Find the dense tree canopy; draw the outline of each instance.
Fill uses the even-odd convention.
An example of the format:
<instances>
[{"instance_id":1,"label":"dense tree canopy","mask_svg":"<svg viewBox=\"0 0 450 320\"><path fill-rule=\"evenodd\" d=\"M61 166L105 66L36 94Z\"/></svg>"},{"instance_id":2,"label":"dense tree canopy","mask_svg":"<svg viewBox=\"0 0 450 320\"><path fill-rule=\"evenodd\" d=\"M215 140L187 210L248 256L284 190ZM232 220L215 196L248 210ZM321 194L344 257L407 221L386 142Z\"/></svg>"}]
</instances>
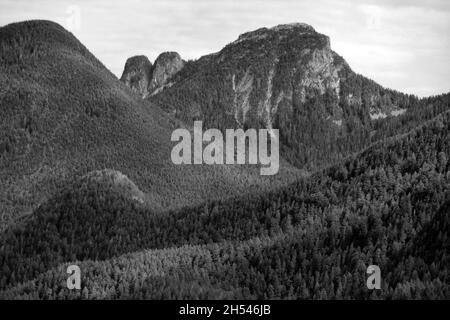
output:
<instances>
[{"instance_id":1,"label":"dense tree canopy","mask_svg":"<svg viewBox=\"0 0 450 320\"><path fill-rule=\"evenodd\" d=\"M200 207L186 208L168 215L156 214L134 202L98 184L74 185L41 207L22 225L3 234L1 238L0 263L3 268L0 281L3 297L66 298L263 298L337 298L446 298L450 296L448 265L449 259L450 152L450 113L447 112L404 136L379 143L342 163L278 191L227 201L216 201ZM69 292L64 285L66 277L64 266L67 261L78 261L83 271L83 290L77 293ZM382 271L382 290L370 292L366 287L366 267L371 264L379 265Z\"/></svg>"}]
</instances>

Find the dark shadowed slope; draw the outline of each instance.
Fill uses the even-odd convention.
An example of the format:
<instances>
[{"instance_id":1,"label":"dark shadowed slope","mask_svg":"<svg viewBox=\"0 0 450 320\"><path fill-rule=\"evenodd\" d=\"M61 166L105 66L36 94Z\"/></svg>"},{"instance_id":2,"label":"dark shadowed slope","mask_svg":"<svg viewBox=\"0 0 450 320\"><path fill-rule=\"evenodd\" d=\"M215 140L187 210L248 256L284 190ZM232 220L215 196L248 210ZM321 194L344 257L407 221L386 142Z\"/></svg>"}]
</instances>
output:
<instances>
[{"instance_id":1,"label":"dark shadowed slope","mask_svg":"<svg viewBox=\"0 0 450 320\"><path fill-rule=\"evenodd\" d=\"M282 178L282 173L274 178L263 179L256 168L209 166L173 166L170 159L170 152L173 145L170 141L171 131L179 125L156 106L143 101L113 75L70 33L57 24L47 21L31 21L4 26L0 31L0 229L13 218L28 212L77 176L81 176L91 171L108 168L119 171L133 181L145 194L145 199L150 208L157 209L194 204L207 199L234 195L266 188L277 183L274 179ZM289 177L295 177L294 171L289 171Z\"/></svg>"}]
</instances>

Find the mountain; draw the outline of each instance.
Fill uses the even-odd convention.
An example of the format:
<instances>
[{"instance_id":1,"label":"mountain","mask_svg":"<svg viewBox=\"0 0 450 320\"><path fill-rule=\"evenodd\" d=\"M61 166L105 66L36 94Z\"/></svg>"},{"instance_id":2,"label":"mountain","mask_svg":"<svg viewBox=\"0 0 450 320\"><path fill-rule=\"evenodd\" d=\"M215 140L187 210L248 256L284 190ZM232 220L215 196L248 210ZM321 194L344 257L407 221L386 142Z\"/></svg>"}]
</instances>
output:
<instances>
[{"instance_id":1,"label":"mountain","mask_svg":"<svg viewBox=\"0 0 450 320\"><path fill-rule=\"evenodd\" d=\"M156 93L166 87L172 85L167 81L183 68L185 62L181 58L179 54L175 52L163 52L156 59L153 66L146 56L135 56L128 59L125 65L121 80L123 82L134 91L141 95L144 98Z\"/></svg>"},{"instance_id":2,"label":"mountain","mask_svg":"<svg viewBox=\"0 0 450 320\"><path fill-rule=\"evenodd\" d=\"M150 94L148 89L151 79L152 69L152 65L146 56L133 56L127 60L123 73L120 80L123 82L135 92L141 95L145 98Z\"/></svg>"},{"instance_id":3,"label":"mountain","mask_svg":"<svg viewBox=\"0 0 450 320\"><path fill-rule=\"evenodd\" d=\"M151 65L144 56L130 61L124 83L107 70L73 35L60 26L48 21L29 21L0 27L0 299L130 299L202 299L449 299L450 291L448 219L450 198L450 94L420 99L387 89L353 72L343 59L331 50L328 38L305 24L285 25L248 32L219 52L175 67L180 59L170 54ZM202 119L207 127L271 127L280 129L284 157L297 166L312 171L306 175L283 160L276 176L260 176L259 166L173 165L170 156L172 148L171 134L175 128L191 128L194 119ZM67 290L67 265L76 264L82 268L82 290ZM367 266L377 264L382 271L382 290L367 291ZM158 85L164 84L143 99L140 90L151 83L155 66L159 64Z\"/></svg>"},{"instance_id":4,"label":"mountain","mask_svg":"<svg viewBox=\"0 0 450 320\"><path fill-rule=\"evenodd\" d=\"M282 155L299 168L313 169L325 166L369 145L374 132L373 127L376 120L400 115L417 102L417 98L384 88L373 81L353 72L345 60L331 49L329 37L319 33L312 27L306 24L297 23L261 29L243 34L235 41L227 45L220 51L186 63L183 69L173 76L168 87L148 98L187 123L201 118L206 126L220 129L238 127L249 128L279 128L282 145Z\"/></svg>"},{"instance_id":5,"label":"mountain","mask_svg":"<svg viewBox=\"0 0 450 320\"><path fill-rule=\"evenodd\" d=\"M23 226L1 235L0 264L4 267L0 279L0 297L26 299L104 298L109 299L327 299L447 299L450 295L448 218L450 198L450 114L448 111L407 134L378 143L346 161L275 191L261 195L248 195L232 201L216 201L164 215L155 215L131 199L107 190L91 181L90 186L70 188L41 206ZM78 264L83 271L82 291L69 291L65 285L68 260ZM382 269L382 290L369 291L366 286L366 268L374 263Z\"/></svg>"},{"instance_id":6,"label":"mountain","mask_svg":"<svg viewBox=\"0 0 450 320\"><path fill-rule=\"evenodd\" d=\"M171 140L172 131L184 125L170 117L157 106L140 98L103 66L74 36L59 25L49 21L29 21L0 27L0 181L0 231L19 217L31 213L37 206L56 194L66 185L91 172L106 169L115 170L129 178L145 195L145 203L155 211L197 204L209 199L237 196L249 191L254 192L265 190L298 176L298 170L281 165L280 175L272 177L261 177L257 167L209 165L175 166L171 160L171 151L174 144Z\"/></svg>"}]
</instances>

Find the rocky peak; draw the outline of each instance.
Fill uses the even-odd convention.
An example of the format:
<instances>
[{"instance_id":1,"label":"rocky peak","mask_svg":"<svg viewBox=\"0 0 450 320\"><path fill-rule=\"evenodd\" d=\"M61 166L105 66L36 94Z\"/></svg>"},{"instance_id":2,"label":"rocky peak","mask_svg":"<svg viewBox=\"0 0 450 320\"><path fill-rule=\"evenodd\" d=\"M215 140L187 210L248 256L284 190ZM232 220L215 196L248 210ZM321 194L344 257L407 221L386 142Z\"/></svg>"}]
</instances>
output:
<instances>
[{"instance_id":1,"label":"rocky peak","mask_svg":"<svg viewBox=\"0 0 450 320\"><path fill-rule=\"evenodd\" d=\"M127 59L124 70L121 79L122 83L123 82L135 92L139 93L143 98L147 97L150 93L148 89L151 80L152 68L152 64L146 56L141 55L137 56L134 56L128 59Z\"/></svg>"},{"instance_id":2,"label":"rocky peak","mask_svg":"<svg viewBox=\"0 0 450 320\"><path fill-rule=\"evenodd\" d=\"M149 85L149 90L151 93L161 88L166 85L168 80L183 68L184 62L180 56L177 52L164 52L159 55L155 61L154 66L152 72L152 76L151 81Z\"/></svg>"},{"instance_id":3,"label":"rocky peak","mask_svg":"<svg viewBox=\"0 0 450 320\"><path fill-rule=\"evenodd\" d=\"M313 27L307 24L303 23L293 23L291 24L285 24L279 25L269 28L264 27L253 31L242 34L237 39L233 44L236 44L245 41L251 41L266 40L275 41L280 40L287 37L293 38L294 37L307 36L305 35L314 36L329 38L321 34L317 33Z\"/></svg>"},{"instance_id":4,"label":"rocky peak","mask_svg":"<svg viewBox=\"0 0 450 320\"><path fill-rule=\"evenodd\" d=\"M146 56L135 56L128 59L125 66L121 80L134 91L140 94L144 99L154 93L161 91L165 86L170 85L167 81L183 68L185 62L181 58L179 54L175 52L164 52L159 55L155 61L153 66Z\"/></svg>"}]
</instances>

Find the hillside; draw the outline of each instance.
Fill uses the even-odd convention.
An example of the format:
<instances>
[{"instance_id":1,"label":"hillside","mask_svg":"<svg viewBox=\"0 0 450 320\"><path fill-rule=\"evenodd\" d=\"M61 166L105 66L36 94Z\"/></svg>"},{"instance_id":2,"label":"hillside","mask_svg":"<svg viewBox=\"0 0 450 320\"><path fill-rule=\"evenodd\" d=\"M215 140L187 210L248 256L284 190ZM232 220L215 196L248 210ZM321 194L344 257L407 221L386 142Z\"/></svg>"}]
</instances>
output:
<instances>
[{"instance_id":1,"label":"hillside","mask_svg":"<svg viewBox=\"0 0 450 320\"><path fill-rule=\"evenodd\" d=\"M149 214L146 209L119 195L103 191L102 187L69 189L37 210L24 226L4 233L1 238L0 263L3 267L0 298L188 298L198 298L369 299L425 299L448 298L450 293L448 268L450 240L445 229L448 224L450 193L450 113L446 112L409 133L375 145L343 163L271 193L248 196L232 201L216 201L194 208L188 208L165 216ZM82 291L70 292L65 287L65 266L68 261L78 262L84 272ZM366 269L369 264L378 264L382 271L382 291L370 292L365 288Z\"/></svg>"},{"instance_id":2,"label":"hillside","mask_svg":"<svg viewBox=\"0 0 450 320\"><path fill-rule=\"evenodd\" d=\"M29 21L7 25L0 30L0 231L21 215L30 213L41 203L78 178L92 171L107 169L115 170L127 176L145 195L145 203L155 211L196 204L209 199L235 196L250 191L266 190L277 185L280 181L294 179L298 171L281 166L280 174L275 177L260 177L258 168L211 166L173 166L169 156L173 145L170 139L172 130L183 125L171 118L157 106L141 99L111 73L70 33L57 24L47 21Z\"/></svg>"}]
</instances>

